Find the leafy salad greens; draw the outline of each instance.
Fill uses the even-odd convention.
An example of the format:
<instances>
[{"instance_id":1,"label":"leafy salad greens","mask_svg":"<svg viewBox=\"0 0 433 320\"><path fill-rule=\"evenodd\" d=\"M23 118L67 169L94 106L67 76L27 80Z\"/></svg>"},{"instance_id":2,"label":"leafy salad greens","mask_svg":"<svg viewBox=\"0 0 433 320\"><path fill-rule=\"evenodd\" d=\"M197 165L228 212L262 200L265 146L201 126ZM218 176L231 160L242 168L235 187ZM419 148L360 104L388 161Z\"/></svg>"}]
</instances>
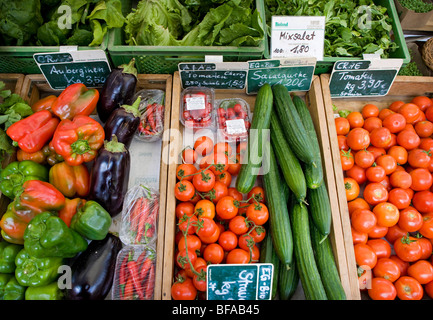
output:
<instances>
[{"instance_id":1,"label":"leafy salad greens","mask_svg":"<svg viewBox=\"0 0 433 320\"><path fill-rule=\"evenodd\" d=\"M122 27L125 20L122 10L121 0L4 0L0 0L0 45L15 46L32 45L53 46L66 45L97 46L101 44L105 35L109 29Z\"/></svg>"},{"instance_id":2,"label":"leafy salad greens","mask_svg":"<svg viewBox=\"0 0 433 320\"><path fill-rule=\"evenodd\" d=\"M126 16L125 27L125 42L130 45L167 46L258 46L265 36L263 22L253 0L141 0L131 13Z\"/></svg>"},{"instance_id":3,"label":"leafy salad greens","mask_svg":"<svg viewBox=\"0 0 433 320\"><path fill-rule=\"evenodd\" d=\"M386 8L378 5L375 5L372 0L355 0L353 1L341 0L265 0L265 9L267 25L270 26L271 20L272 15L316 16L325 16L325 56L332 57L359 57L363 54L380 54L383 59L389 57L389 53L395 51L398 47L396 43L391 40L390 33L392 31L391 18L387 15ZM267 29L270 33L270 27Z\"/></svg>"}]
</instances>

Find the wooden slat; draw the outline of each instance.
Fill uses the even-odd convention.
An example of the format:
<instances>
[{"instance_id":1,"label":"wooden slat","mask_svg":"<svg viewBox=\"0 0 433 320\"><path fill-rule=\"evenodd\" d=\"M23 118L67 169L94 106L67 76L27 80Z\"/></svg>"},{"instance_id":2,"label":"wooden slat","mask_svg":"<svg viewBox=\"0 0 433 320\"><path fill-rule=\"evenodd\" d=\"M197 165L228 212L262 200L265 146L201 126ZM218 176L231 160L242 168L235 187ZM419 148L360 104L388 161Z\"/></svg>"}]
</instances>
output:
<instances>
[{"instance_id":1,"label":"wooden slat","mask_svg":"<svg viewBox=\"0 0 433 320\"><path fill-rule=\"evenodd\" d=\"M330 146L327 132L328 128L325 115L320 79L318 76L314 76L312 86L310 92L296 92L296 94L304 98L306 101L313 119L319 139L322 150L323 164L325 172L324 178L327 185L330 198L332 213L332 228L330 236L338 270L339 270L342 283L348 299L354 299L350 285L346 254L343 239L343 232L341 226L340 211L335 183L333 162L330 156ZM173 76L173 99L170 135L170 162L168 171L167 190L167 202L164 262L164 273L162 298L165 300L171 300L171 287L173 282L174 272L176 220L175 210L176 206L176 200L173 192L176 182L176 169L178 165L178 156L183 147L182 135L183 133L183 125L179 122L180 110L180 99L182 90L178 71ZM232 98L241 98L247 101L252 111L254 111L255 95L247 95L244 90L215 90L215 99Z\"/></svg>"}]
</instances>

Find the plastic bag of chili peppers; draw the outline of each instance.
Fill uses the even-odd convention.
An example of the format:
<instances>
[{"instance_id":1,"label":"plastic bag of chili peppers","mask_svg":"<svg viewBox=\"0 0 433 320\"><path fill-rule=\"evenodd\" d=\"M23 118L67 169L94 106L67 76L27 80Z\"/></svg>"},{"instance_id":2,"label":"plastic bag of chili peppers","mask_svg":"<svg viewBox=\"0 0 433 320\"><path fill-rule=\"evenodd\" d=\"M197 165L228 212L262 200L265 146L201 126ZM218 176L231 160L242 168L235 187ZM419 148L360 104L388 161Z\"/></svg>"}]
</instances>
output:
<instances>
[{"instance_id":1,"label":"plastic bag of chili peppers","mask_svg":"<svg viewBox=\"0 0 433 320\"><path fill-rule=\"evenodd\" d=\"M142 89L135 94L132 101L135 101L139 96L141 100L139 107L140 115L140 123L137 132L136 137L142 141L151 142L161 139L164 127L165 99L165 93L163 90L155 89Z\"/></svg>"},{"instance_id":2,"label":"plastic bag of chili peppers","mask_svg":"<svg viewBox=\"0 0 433 320\"><path fill-rule=\"evenodd\" d=\"M122 242L127 245L137 245L154 243L157 238L157 228L159 212L159 192L142 184L141 184L130 187L125 195L120 225L119 236Z\"/></svg>"},{"instance_id":3,"label":"plastic bag of chili peppers","mask_svg":"<svg viewBox=\"0 0 433 320\"><path fill-rule=\"evenodd\" d=\"M156 255L155 249L152 245L148 246L140 245L142 246L125 246L119 253L117 257L115 273L111 292L112 300L153 300L154 295Z\"/></svg>"}]
</instances>

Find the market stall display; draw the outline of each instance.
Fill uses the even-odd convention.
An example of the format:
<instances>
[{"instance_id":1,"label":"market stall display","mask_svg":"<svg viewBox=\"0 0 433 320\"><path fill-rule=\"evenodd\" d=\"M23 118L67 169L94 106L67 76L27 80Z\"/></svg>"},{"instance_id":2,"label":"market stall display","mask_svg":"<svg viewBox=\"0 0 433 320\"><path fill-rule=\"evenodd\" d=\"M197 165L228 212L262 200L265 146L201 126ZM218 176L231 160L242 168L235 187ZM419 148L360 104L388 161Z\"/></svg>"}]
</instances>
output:
<instances>
[{"instance_id":1,"label":"market stall display","mask_svg":"<svg viewBox=\"0 0 433 320\"><path fill-rule=\"evenodd\" d=\"M427 273L431 254L430 234L425 231L429 229L429 201L431 181L429 141L431 136L429 114L428 110L431 106L432 79L424 77L397 77L388 95L383 97L362 97L346 99L331 99L329 93L329 75L322 75L322 84L332 155L334 162L339 202L342 208L341 215L347 250L355 257L351 268L358 268L359 276L359 288L372 299L385 299L416 300L430 296L428 281L420 280L419 275L425 276L424 269ZM400 261L405 268L392 271L396 261ZM427 255L421 255L421 243L427 243ZM401 290L402 286L408 286L412 289L405 295ZM402 250L414 253L410 256L402 254ZM420 271L407 272L406 267ZM422 270L417 265L428 265ZM372 285L366 293L365 289L368 284ZM395 261L384 264L390 259Z\"/></svg>"}]
</instances>

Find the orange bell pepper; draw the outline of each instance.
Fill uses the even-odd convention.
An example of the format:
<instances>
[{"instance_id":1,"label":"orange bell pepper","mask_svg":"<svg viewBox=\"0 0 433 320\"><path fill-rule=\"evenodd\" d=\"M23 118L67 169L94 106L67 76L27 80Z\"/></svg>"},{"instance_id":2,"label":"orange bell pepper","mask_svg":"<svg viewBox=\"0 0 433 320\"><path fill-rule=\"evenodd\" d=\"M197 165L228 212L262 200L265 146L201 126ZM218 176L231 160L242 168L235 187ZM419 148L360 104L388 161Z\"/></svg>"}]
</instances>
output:
<instances>
[{"instance_id":1,"label":"orange bell pepper","mask_svg":"<svg viewBox=\"0 0 433 320\"><path fill-rule=\"evenodd\" d=\"M68 165L66 162L60 162L51 167L49 173L49 182L53 185L66 197L70 198L76 196L81 197L85 197L89 194L90 186L90 177L89 172L87 168L84 164L73 166Z\"/></svg>"}]
</instances>

